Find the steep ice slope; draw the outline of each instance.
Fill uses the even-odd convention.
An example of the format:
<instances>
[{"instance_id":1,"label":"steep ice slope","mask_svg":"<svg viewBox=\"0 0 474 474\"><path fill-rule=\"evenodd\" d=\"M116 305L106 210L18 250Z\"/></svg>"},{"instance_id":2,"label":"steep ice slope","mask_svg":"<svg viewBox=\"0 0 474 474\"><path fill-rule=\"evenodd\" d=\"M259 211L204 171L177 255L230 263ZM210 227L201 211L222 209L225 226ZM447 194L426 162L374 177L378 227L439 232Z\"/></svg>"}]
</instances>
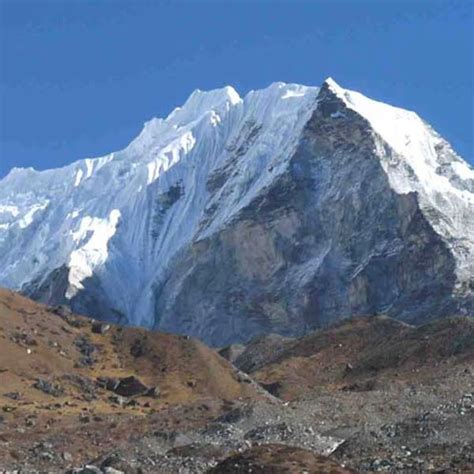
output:
<instances>
[{"instance_id":1,"label":"steep ice slope","mask_svg":"<svg viewBox=\"0 0 474 474\"><path fill-rule=\"evenodd\" d=\"M385 312L406 320L421 321L456 311L472 312L474 261L474 172L417 114L370 100L357 93L345 90L329 79L321 89L281 83L248 94L243 100L231 86L210 92L195 91L181 108L177 108L165 119L152 119L126 149L98 159L81 160L61 169L40 172L30 169L15 169L0 182L0 285L14 288L51 303L70 303L74 308L99 317L197 335L214 344L243 340L261 332L274 331L292 335L352 314Z\"/></svg>"},{"instance_id":2,"label":"steep ice slope","mask_svg":"<svg viewBox=\"0 0 474 474\"><path fill-rule=\"evenodd\" d=\"M125 315L135 324L151 325L155 319L150 309L149 293L153 280L160 277L176 252L193 238L205 208L212 196L205 183L213 170L226 160L233 146L239 154L246 146L247 175L259 175L260 186L269 178L263 171L267 163L280 157L297 137L311 109L318 89L296 85L277 83L262 91L250 92L243 101L231 87L209 92L195 91L182 108L175 109L165 120L154 119L147 123L141 133L126 149L102 158L82 160L61 169L38 172L32 169L14 169L0 183L0 252L1 268L0 285L26 289L33 294L41 287L41 298L54 301L70 300L82 290L87 279L100 272L100 285L105 297L113 301L113 309ZM234 198L223 207L214 227L221 225L243 204ZM234 180L236 187L247 186L246 176L237 176ZM259 129L259 143L251 143ZM250 198L256 189L245 191ZM51 286L51 273L55 272L55 280Z\"/></svg>"}]
</instances>

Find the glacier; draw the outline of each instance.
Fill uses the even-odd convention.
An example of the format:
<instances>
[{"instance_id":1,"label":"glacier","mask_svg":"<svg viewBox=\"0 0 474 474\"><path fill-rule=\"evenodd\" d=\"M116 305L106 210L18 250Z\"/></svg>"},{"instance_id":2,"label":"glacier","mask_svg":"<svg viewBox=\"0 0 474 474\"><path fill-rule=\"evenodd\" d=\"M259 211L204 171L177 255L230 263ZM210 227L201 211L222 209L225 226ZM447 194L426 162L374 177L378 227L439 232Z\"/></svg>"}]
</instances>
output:
<instances>
[{"instance_id":1,"label":"glacier","mask_svg":"<svg viewBox=\"0 0 474 474\"><path fill-rule=\"evenodd\" d=\"M69 304L74 310L102 319L196 336L215 346L247 339L269 331L294 336L349 316L381 313L415 323L456 313L474 315L474 170L416 113L381 103L339 86L333 79L327 79L320 88L277 82L262 90L251 91L242 98L231 86L207 92L195 90L183 106L172 111L167 118L153 118L126 148L99 158L87 158L55 170L14 169L0 181L0 285L14 289L49 304Z\"/></svg>"}]
</instances>

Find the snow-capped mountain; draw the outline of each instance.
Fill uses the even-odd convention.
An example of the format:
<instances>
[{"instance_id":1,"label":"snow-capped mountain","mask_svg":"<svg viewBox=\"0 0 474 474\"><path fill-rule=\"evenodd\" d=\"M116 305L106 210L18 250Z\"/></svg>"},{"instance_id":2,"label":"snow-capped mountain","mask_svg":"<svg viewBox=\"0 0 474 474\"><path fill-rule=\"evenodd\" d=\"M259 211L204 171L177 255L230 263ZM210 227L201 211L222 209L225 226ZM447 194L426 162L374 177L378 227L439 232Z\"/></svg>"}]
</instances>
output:
<instances>
[{"instance_id":1,"label":"snow-capped mountain","mask_svg":"<svg viewBox=\"0 0 474 474\"><path fill-rule=\"evenodd\" d=\"M474 315L474 172L429 125L412 112L383 104L342 88L329 78L320 88L280 83L241 97L231 86L209 92L195 91L181 108L177 108L165 119L152 119L126 149L98 158L81 160L63 168L44 171L13 169L0 183L0 284L52 304L65 303L81 312L101 318L194 335L216 345L247 339L264 331L297 334L351 315L384 313L413 323L457 313Z\"/></svg>"}]
</instances>

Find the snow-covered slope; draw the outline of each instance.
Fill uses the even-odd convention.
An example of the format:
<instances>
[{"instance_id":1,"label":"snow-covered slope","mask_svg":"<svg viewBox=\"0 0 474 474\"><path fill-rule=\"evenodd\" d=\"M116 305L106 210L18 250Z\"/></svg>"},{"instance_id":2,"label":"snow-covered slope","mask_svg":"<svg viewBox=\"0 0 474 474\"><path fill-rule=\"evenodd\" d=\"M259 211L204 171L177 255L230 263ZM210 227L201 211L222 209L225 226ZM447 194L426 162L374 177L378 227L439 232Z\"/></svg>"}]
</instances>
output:
<instances>
[{"instance_id":1,"label":"snow-covered slope","mask_svg":"<svg viewBox=\"0 0 474 474\"><path fill-rule=\"evenodd\" d=\"M32 169L13 169L0 183L0 285L21 290L38 299L53 303L69 303L76 309L98 317L197 335L215 344L245 339L262 332L298 333L350 314L387 312L403 319L420 321L452 311L471 312L474 268L474 173L449 145L414 113L370 100L355 92L343 90L330 78L319 88L277 82L264 90L252 91L242 99L231 86L209 92L195 91L183 106L174 110L166 119L151 119L127 148L101 158L81 160L63 168L39 172Z\"/></svg>"}]
</instances>

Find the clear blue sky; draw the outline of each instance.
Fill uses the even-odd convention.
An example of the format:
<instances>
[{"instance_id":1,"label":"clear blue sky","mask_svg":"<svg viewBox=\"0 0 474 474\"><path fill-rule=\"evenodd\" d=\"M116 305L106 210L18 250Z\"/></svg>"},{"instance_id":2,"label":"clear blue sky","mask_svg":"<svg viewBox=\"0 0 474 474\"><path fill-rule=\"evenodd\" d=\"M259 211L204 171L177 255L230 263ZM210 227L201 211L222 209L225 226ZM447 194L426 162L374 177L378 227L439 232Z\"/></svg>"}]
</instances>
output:
<instances>
[{"instance_id":1,"label":"clear blue sky","mask_svg":"<svg viewBox=\"0 0 474 474\"><path fill-rule=\"evenodd\" d=\"M14 166L32 166L38 169L60 166L81 158L99 156L124 147L141 129L143 122L154 116L163 116L182 103L195 88L210 89L232 83L241 94L277 81L318 85L329 75L343 86L360 91L373 98L415 110L447 138L464 158L473 163L473 5L472 1L312 1L169 2L151 1L41 1L1 0L1 100L0 177Z\"/></svg>"}]
</instances>

